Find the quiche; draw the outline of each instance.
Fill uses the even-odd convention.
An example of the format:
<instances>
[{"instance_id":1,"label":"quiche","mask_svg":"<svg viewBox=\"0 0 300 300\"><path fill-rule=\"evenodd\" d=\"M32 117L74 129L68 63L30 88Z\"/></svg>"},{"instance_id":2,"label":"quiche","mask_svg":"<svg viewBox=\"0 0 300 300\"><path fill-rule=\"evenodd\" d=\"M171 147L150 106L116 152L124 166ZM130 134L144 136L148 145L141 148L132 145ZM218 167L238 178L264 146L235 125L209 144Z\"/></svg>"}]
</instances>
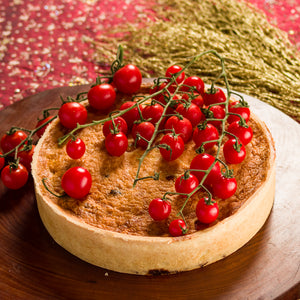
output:
<instances>
[{"instance_id":1,"label":"quiche","mask_svg":"<svg viewBox=\"0 0 300 300\"><path fill-rule=\"evenodd\" d=\"M145 275L150 274L167 274L196 269L215 262L226 257L239 249L255 235L266 221L273 205L275 186L275 150L272 136L264 123L252 113L248 125L253 129L253 137L250 143L246 145L246 157L240 164L227 164L236 177L237 189L234 195L226 199L215 198L219 208L219 214L216 220L209 224L202 224L197 218L195 210L199 197L203 197L203 189L193 194L186 203L186 197L175 193L174 184L177 178L190 168L191 161L195 156L195 143L190 139L185 145L184 151L180 157L170 162L162 158L159 148L154 147L145 158L139 169L139 176L145 178L133 185L144 149L135 146L133 138L129 138L126 152L120 156L111 156L106 150L102 124L85 127L77 132L77 136L85 142L86 148L85 154L80 159L72 159L66 153L66 144L58 145L58 139L69 132L60 122L58 118L51 122L36 147L32 164L32 170L39 213L43 223L54 240L69 252L87 262L103 268L124 273ZM82 199L75 199L63 194L61 180L66 170L80 165L91 172L92 184L89 194ZM173 205L169 218L156 222L149 214L149 205L151 200L162 196L166 191L170 192L169 199ZM178 217L178 211L184 206L183 213L188 230L186 234L179 236L170 236L168 229L170 222ZM108 115L92 109L86 100L88 115L88 122L104 119ZM143 84L137 95L143 95L151 93L149 84ZM117 98L116 108L129 99L127 95L122 95ZM205 152L216 155L216 145ZM150 178L154 171L159 175L158 181ZM220 159L225 159L221 152ZM159 143L159 135L155 144Z\"/></svg>"}]
</instances>

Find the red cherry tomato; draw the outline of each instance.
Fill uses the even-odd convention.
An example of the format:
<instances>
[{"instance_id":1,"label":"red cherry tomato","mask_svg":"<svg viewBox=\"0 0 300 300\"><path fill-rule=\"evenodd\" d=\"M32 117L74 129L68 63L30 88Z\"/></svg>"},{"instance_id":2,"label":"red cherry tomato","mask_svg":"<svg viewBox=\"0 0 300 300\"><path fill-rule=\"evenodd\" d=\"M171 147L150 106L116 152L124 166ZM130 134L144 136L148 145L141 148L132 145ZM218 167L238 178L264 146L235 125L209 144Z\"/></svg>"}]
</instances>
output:
<instances>
[{"instance_id":1,"label":"red cherry tomato","mask_svg":"<svg viewBox=\"0 0 300 300\"><path fill-rule=\"evenodd\" d=\"M197 217L200 222L205 224L209 224L215 221L217 218L219 214L219 210L217 202L216 202L212 199L211 204L207 204L207 198L201 198L198 203L196 207L196 213Z\"/></svg>"},{"instance_id":2,"label":"red cherry tomato","mask_svg":"<svg viewBox=\"0 0 300 300\"><path fill-rule=\"evenodd\" d=\"M58 114L61 124L65 127L69 129L73 129L79 124L81 125L86 123L87 117L87 111L85 107L81 104L76 102L68 102L63 104L59 110Z\"/></svg>"},{"instance_id":3,"label":"red cherry tomato","mask_svg":"<svg viewBox=\"0 0 300 300\"><path fill-rule=\"evenodd\" d=\"M66 194L75 199L81 199L86 196L89 192L92 184L92 179L91 175L89 171L82 167L76 167L78 166L70 168L66 171L62 177L61 184L62 187Z\"/></svg>"},{"instance_id":4,"label":"red cherry tomato","mask_svg":"<svg viewBox=\"0 0 300 300\"><path fill-rule=\"evenodd\" d=\"M242 162L245 158L246 154L246 150L244 146L241 142L238 142L238 147L236 147L236 139L230 139L224 144L223 151L224 157L227 163L232 164L238 164Z\"/></svg>"},{"instance_id":5,"label":"red cherry tomato","mask_svg":"<svg viewBox=\"0 0 300 300\"><path fill-rule=\"evenodd\" d=\"M235 101L231 103L230 102L228 109L228 110L230 113L234 113L239 115L244 119L246 123L249 121L250 115L250 111L249 107L245 106L241 103L239 101ZM236 115L229 115L228 120L227 118L228 123L231 123L235 121L240 121L240 117Z\"/></svg>"},{"instance_id":6,"label":"red cherry tomato","mask_svg":"<svg viewBox=\"0 0 300 300\"><path fill-rule=\"evenodd\" d=\"M155 128L153 124L149 122L142 122L133 127L132 133L133 137L136 142L136 145L142 147L140 148L146 149L148 145L148 143L154 134Z\"/></svg>"},{"instance_id":7,"label":"red cherry tomato","mask_svg":"<svg viewBox=\"0 0 300 300\"><path fill-rule=\"evenodd\" d=\"M193 98L191 102L195 104L200 108L204 107L203 106L204 102L202 95L198 95L194 98Z\"/></svg>"},{"instance_id":8,"label":"red cherry tomato","mask_svg":"<svg viewBox=\"0 0 300 300\"><path fill-rule=\"evenodd\" d=\"M105 111L111 108L115 102L116 98L116 94L113 86L109 84L105 83L92 87L88 92L88 95L87 95L90 106L98 110Z\"/></svg>"},{"instance_id":9,"label":"red cherry tomato","mask_svg":"<svg viewBox=\"0 0 300 300\"><path fill-rule=\"evenodd\" d=\"M15 167L8 165L3 168L1 172L1 177L2 181L7 188L15 190L20 188L24 186L26 183L28 179L28 172L25 166L23 166L20 162L17 167Z\"/></svg>"},{"instance_id":10,"label":"red cherry tomato","mask_svg":"<svg viewBox=\"0 0 300 300\"><path fill-rule=\"evenodd\" d=\"M242 126L239 121L234 121L236 122L232 122L228 127L227 131L233 134L241 141L243 145L247 145L252 139L253 135L253 131L251 127L247 125L247 127ZM228 134L229 139L234 137Z\"/></svg>"},{"instance_id":11,"label":"red cherry tomato","mask_svg":"<svg viewBox=\"0 0 300 300\"><path fill-rule=\"evenodd\" d=\"M180 135L184 142L186 143L190 138L192 134L193 128L191 122L187 119L183 117L182 119L176 116L171 116L166 122L164 128L166 129L170 129L170 130L174 129L175 133Z\"/></svg>"},{"instance_id":12,"label":"red cherry tomato","mask_svg":"<svg viewBox=\"0 0 300 300\"><path fill-rule=\"evenodd\" d=\"M226 102L226 96L222 90L218 88L213 88L213 90L209 89L205 92L203 96L204 102L205 105L208 106L212 104L221 103Z\"/></svg>"},{"instance_id":13,"label":"red cherry tomato","mask_svg":"<svg viewBox=\"0 0 300 300\"><path fill-rule=\"evenodd\" d=\"M45 118L38 121L36 127L34 128L37 128L41 126L47 122L51 119L53 118L53 116L49 116ZM41 137L44 133L47 127L50 123L47 123L47 124L37 131L36 133L39 138L41 138Z\"/></svg>"},{"instance_id":14,"label":"red cherry tomato","mask_svg":"<svg viewBox=\"0 0 300 300\"><path fill-rule=\"evenodd\" d=\"M160 198L155 198L150 202L148 210L150 215L154 221L161 221L166 219L169 217L171 210L171 206L169 202Z\"/></svg>"},{"instance_id":15,"label":"red cherry tomato","mask_svg":"<svg viewBox=\"0 0 300 300\"><path fill-rule=\"evenodd\" d=\"M69 157L73 159L77 159L81 158L84 154L86 149L86 146L84 142L79 138L75 139L77 140L69 140L66 146L66 151Z\"/></svg>"},{"instance_id":16,"label":"red cherry tomato","mask_svg":"<svg viewBox=\"0 0 300 300\"><path fill-rule=\"evenodd\" d=\"M220 120L224 119L226 114L224 108L222 106L216 105L209 108L209 109L213 114L213 118L220 119ZM210 121L209 119L209 123L213 125L218 128L219 127L221 126L222 122L220 121Z\"/></svg>"},{"instance_id":17,"label":"red cherry tomato","mask_svg":"<svg viewBox=\"0 0 300 300\"><path fill-rule=\"evenodd\" d=\"M204 92L205 85L204 84L203 80L197 76L193 76L186 78L183 83L183 85L181 89L183 91L190 91L192 86L195 90L195 92L197 92L201 94L201 96Z\"/></svg>"},{"instance_id":18,"label":"red cherry tomato","mask_svg":"<svg viewBox=\"0 0 300 300\"><path fill-rule=\"evenodd\" d=\"M157 103L154 104L145 106L143 109L142 115L144 119L149 121L150 122L154 125L160 120L163 114L164 109L163 106ZM160 124L160 126L163 126L165 120L163 119Z\"/></svg>"},{"instance_id":19,"label":"red cherry tomato","mask_svg":"<svg viewBox=\"0 0 300 300\"><path fill-rule=\"evenodd\" d=\"M4 167L5 163L5 158L4 157L0 157L0 170ZM3 154L0 150L0 155L4 155Z\"/></svg>"},{"instance_id":20,"label":"red cherry tomato","mask_svg":"<svg viewBox=\"0 0 300 300\"><path fill-rule=\"evenodd\" d=\"M117 128L118 133L119 132L123 132L126 136L128 129L128 127L126 121L121 117L118 117L114 118L114 123ZM103 126L103 133L106 138L108 134L113 133L114 128L112 122L112 120L108 120L110 121L106 121Z\"/></svg>"},{"instance_id":21,"label":"red cherry tomato","mask_svg":"<svg viewBox=\"0 0 300 300\"><path fill-rule=\"evenodd\" d=\"M163 144L169 146L170 149L168 150L164 148L160 148L160 152L163 158L167 161L171 161L175 160L179 157L180 157L184 150L184 143L183 139L179 136L175 136L172 134L167 134L163 136L160 142L160 144Z\"/></svg>"},{"instance_id":22,"label":"red cherry tomato","mask_svg":"<svg viewBox=\"0 0 300 300\"><path fill-rule=\"evenodd\" d=\"M166 71L166 77L172 77L172 75L177 73L181 71L182 69L181 67L177 65L172 65L174 66L170 66ZM183 72L176 78L176 82L179 84L183 81L185 77L185 73Z\"/></svg>"},{"instance_id":23,"label":"red cherry tomato","mask_svg":"<svg viewBox=\"0 0 300 300\"><path fill-rule=\"evenodd\" d=\"M105 141L105 146L108 153L113 156L120 156L126 152L128 145L128 140L126 136L123 132L118 132L120 133L114 134L110 133L106 138Z\"/></svg>"},{"instance_id":24,"label":"red cherry tomato","mask_svg":"<svg viewBox=\"0 0 300 300\"><path fill-rule=\"evenodd\" d=\"M203 153L194 157L190 165L190 169L193 170L208 170L215 161L215 157L209 154ZM219 162L216 162L209 173L204 181L205 186L206 185L210 185L214 183L214 182L221 174ZM205 174L205 173L200 171L192 171L191 173L197 177L200 184Z\"/></svg>"},{"instance_id":25,"label":"red cherry tomato","mask_svg":"<svg viewBox=\"0 0 300 300\"><path fill-rule=\"evenodd\" d=\"M184 104L179 104L176 109L176 111L191 122L193 128L194 127L202 120L206 118L205 117L198 106L196 104L192 103L191 102L188 106Z\"/></svg>"},{"instance_id":26,"label":"red cherry tomato","mask_svg":"<svg viewBox=\"0 0 300 300\"><path fill-rule=\"evenodd\" d=\"M230 178L227 178L223 176L221 176L213 183L212 187L214 196L222 199L226 199L229 198L235 194L237 187L237 183L235 178L234 177Z\"/></svg>"},{"instance_id":27,"label":"red cherry tomato","mask_svg":"<svg viewBox=\"0 0 300 300\"><path fill-rule=\"evenodd\" d=\"M129 64L128 64L116 71L113 76L113 82L115 85L118 91L119 91L126 94L132 94L137 92L140 88L142 80L142 76L140 70L135 65Z\"/></svg>"},{"instance_id":28,"label":"red cherry tomato","mask_svg":"<svg viewBox=\"0 0 300 300\"><path fill-rule=\"evenodd\" d=\"M20 144L23 140L25 140L28 136L25 132L21 130L17 130L12 134L4 134L2 138L1 139L1 147L4 153L6 153L10 151ZM10 154L13 156L14 154L15 153Z\"/></svg>"},{"instance_id":29,"label":"red cherry tomato","mask_svg":"<svg viewBox=\"0 0 300 300\"><path fill-rule=\"evenodd\" d=\"M175 189L177 193L180 193L189 194L195 190L198 187L199 183L197 177L190 173L188 175L184 174L178 177L175 182Z\"/></svg>"},{"instance_id":30,"label":"red cherry tomato","mask_svg":"<svg viewBox=\"0 0 300 300\"><path fill-rule=\"evenodd\" d=\"M137 103L133 101L127 101L121 105L120 110L125 110L131 108L131 109L122 115L122 117L126 122L128 126L128 128L131 128L133 126L134 122L140 120L140 116L139 111L137 107L132 108L131 107L135 105ZM139 105L139 108L142 114L143 109L141 105Z\"/></svg>"},{"instance_id":31,"label":"red cherry tomato","mask_svg":"<svg viewBox=\"0 0 300 300\"><path fill-rule=\"evenodd\" d=\"M169 226L169 232L172 236L176 237L184 235L187 231L187 227L185 222L181 219L176 219L172 221Z\"/></svg>"},{"instance_id":32,"label":"red cherry tomato","mask_svg":"<svg viewBox=\"0 0 300 300\"><path fill-rule=\"evenodd\" d=\"M206 126L202 127L203 126L199 126L194 129L193 136L193 140L195 143L197 148L200 147L201 147L202 143L209 141L217 140L219 138L219 134L217 129L211 124L207 123ZM206 150L212 148L217 142L215 141L213 142L211 142L203 144L204 149Z\"/></svg>"},{"instance_id":33,"label":"red cherry tomato","mask_svg":"<svg viewBox=\"0 0 300 300\"><path fill-rule=\"evenodd\" d=\"M19 151L17 155L18 156L20 160L18 161L24 166L25 166L28 172L31 172L31 166L32 158L34 153L35 147L35 145L32 145L30 150L24 151Z\"/></svg>"}]
</instances>

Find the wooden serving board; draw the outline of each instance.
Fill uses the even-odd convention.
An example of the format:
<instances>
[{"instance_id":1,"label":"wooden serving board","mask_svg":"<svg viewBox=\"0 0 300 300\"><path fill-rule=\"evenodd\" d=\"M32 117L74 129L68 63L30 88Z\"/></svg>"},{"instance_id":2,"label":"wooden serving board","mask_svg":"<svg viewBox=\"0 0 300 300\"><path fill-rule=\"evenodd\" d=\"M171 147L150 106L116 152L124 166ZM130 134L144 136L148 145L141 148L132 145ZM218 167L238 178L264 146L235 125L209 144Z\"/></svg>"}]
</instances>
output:
<instances>
[{"instance_id":1,"label":"wooden serving board","mask_svg":"<svg viewBox=\"0 0 300 300\"><path fill-rule=\"evenodd\" d=\"M7 190L0 182L0 299L277 299L297 299L300 295L300 217L299 213L300 187L300 125L276 109L258 100L244 95L253 110L266 123L274 137L277 153L277 174L275 204L269 218L263 227L254 238L238 251L221 261L197 270L172 275L158 276L137 276L117 273L91 265L75 257L56 244L44 227L38 213L34 192L32 178L23 189L16 191ZM0 137L12 126L20 126L31 129L35 126L37 118L43 109L60 106L60 96L75 96L78 92L87 91L87 86L66 87L49 90L25 99L10 106L0 112Z\"/></svg>"}]
</instances>

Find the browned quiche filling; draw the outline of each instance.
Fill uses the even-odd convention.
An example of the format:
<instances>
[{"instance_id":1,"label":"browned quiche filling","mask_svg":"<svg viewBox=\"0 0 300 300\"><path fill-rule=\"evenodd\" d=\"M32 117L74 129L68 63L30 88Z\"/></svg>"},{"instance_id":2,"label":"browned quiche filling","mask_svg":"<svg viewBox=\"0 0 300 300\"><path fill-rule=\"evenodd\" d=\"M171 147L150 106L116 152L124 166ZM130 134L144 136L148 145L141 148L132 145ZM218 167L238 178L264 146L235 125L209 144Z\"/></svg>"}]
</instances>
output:
<instances>
[{"instance_id":1,"label":"browned quiche filling","mask_svg":"<svg viewBox=\"0 0 300 300\"><path fill-rule=\"evenodd\" d=\"M148 236L169 236L168 229L169 221L175 218L185 199L181 196L171 196L172 210L171 215L167 220L160 222L153 221L148 212L149 203L152 199L163 196L166 191L175 192L174 181L189 168L191 161L196 154L194 142L190 142L185 145L185 151L177 160L170 162L165 161L161 156L158 149L152 150L143 162L140 172L140 177L153 175L154 171L160 174L159 180L148 179L139 181L133 189L133 184L137 171L139 160L143 153L142 149L133 147L133 140L129 140L128 152L119 157L112 157L107 153L104 143L105 138L102 132L102 124L82 129L77 136L84 141L87 147L85 155L80 160L73 160L65 153L65 145L58 146L57 140L67 132L55 119L55 126L51 127L40 151L37 174L40 179L46 178L48 188L58 194L64 194L61 185L61 179L66 170L74 166L81 166L90 171L93 180L92 187L88 196L81 200L76 200L66 196L59 199L42 187L43 196L48 198L55 203L88 224L104 229L133 235ZM220 211L217 221L209 225L202 225L198 223L195 210L198 200L202 197L201 191L192 196L189 200L183 211L190 233L200 230L208 226L213 226L219 221L235 213L259 187L265 181L268 160L270 153L268 141L261 126L252 119L247 123L253 128L253 139L246 147L247 154L245 159L240 165L228 165L233 170L238 185L236 193L231 197L225 200L215 199L218 203ZM89 120L105 118L105 116L89 111ZM207 153L214 155L216 150L216 146Z\"/></svg>"}]
</instances>

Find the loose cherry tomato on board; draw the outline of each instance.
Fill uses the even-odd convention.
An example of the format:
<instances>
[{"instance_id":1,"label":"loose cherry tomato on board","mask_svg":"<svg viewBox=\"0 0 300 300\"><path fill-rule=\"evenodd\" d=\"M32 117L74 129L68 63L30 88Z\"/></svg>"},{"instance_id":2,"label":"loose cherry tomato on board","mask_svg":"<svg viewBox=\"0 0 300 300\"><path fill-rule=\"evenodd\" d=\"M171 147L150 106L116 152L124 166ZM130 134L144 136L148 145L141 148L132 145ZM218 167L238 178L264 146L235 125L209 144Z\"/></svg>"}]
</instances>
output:
<instances>
[{"instance_id":1,"label":"loose cherry tomato on board","mask_svg":"<svg viewBox=\"0 0 300 300\"><path fill-rule=\"evenodd\" d=\"M250 110L247 104L243 104L243 102L235 101L229 104L228 109L229 113L234 113L239 115L244 119L246 123L249 121L250 115ZM228 120L227 118L228 123L231 123L235 121L240 121L240 117L236 115L229 115Z\"/></svg>"},{"instance_id":2,"label":"loose cherry tomato on board","mask_svg":"<svg viewBox=\"0 0 300 300\"><path fill-rule=\"evenodd\" d=\"M190 165L190 169L193 170L208 170L215 161L215 157L211 155L206 153L202 153L194 157ZM204 184L209 185L213 184L214 182L221 174L219 162L216 162L209 173L208 174L204 181ZM199 171L191 171L191 173L197 177L200 184L205 174L206 173Z\"/></svg>"},{"instance_id":3,"label":"loose cherry tomato on board","mask_svg":"<svg viewBox=\"0 0 300 300\"><path fill-rule=\"evenodd\" d=\"M133 126L134 122L140 120L140 115L139 111L137 107L134 107L122 115L122 117L126 122L128 126L128 128L131 128ZM136 104L136 102L132 101L127 101L121 105L120 110L125 110L130 108ZM143 109L144 108L140 105L139 104L139 108L142 114Z\"/></svg>"},{"instance_id":4,"label":"loose cherry tomato on board","mask_svg":"<svg viewBox=\"0 0 300 300\"><path fill-rule=\"evenodd\" d=\"M114 134L110 133L106 138L105 141L105 146L108 153L113 156L120 156L126 152L128 145L128 140L126 136L123 132L118 132L120 133Z\"/></svg>"},{"instance_id":5,"label":"loose cherry tomato on board","mask_svg":"<svg viewBox=\"0 0 300 300\"><path fill-rule=\"evenodd\" d=\"M205 92L203 96L204 102L205 105L208 106L212 104L221 103L226 102L226 96L222 90L218 88L212 88L214 89L209 89Z\"/></svg>"},{"instance_id":6,"label":"loose cherry tomato on board","mask_svg":"<svg viewBox=\"0 0 300 300\"><path fill-rule=\"evenodd\" d=\"M35 147L35 145L31 145L31 149L27 150L24 151L24 150L18 152L17 156L19 157L19 162L24 166L25 166L28 172L31 172L31 166L32 158L34 153Z\"/></svg>"},{"instance_id":7,"label":"loose cherry tomato on board","mask_svg":"<svg viewBox=\"0 0 300 300\"><path fill-rule=\"evenodd\" d=\"M147 105L143 108L142 115L144 119L150 122L154 125L159 121L163 114L164 109L163 106L157 103L151 105ZM164 119L163 119L160 124L160 126L163 126L165 121Z\"/></svg>"},{"instance_id":8,"label":"loose cherry tomato on board","mask_svg":"<svg viewBox=\"0 0 300 300\"><path fill-rule=\"evenodd\" d=\"M152 137L154 133L155 129L154 125L152 123L145 121L147 122L142 122L133 127L132 132L133 138L136 142L136 145L142 147L140 148L146 149L148 145L148 143Z\"/></svg>"},{"instance_id":9,"label":"loose cherry tomato on board","mask_svg":"<svg viewBox=\"0 0 300 300\"><path fill-rule=\"evenodd\" d=\"M10 151L20 144L23 140L25 140L28 136L24 131L20 130L16 130L14 133L10 134L4 134L0 141L1 147L4 153L6 153ZM14 154L15 153L10 154L13 156Z\"/></svg>"},{"instance_id":10,"label":"loose cherry tomato on board","mask_svg":"<svg viewBox=\"0 0 300 300\"><path fill-rule=\"evenodd\" d=\"M224 108L222 106L216 105L211 107L210 106L209 111L213 112L212 113L212 118L219 119L221 120L224 119L226 114ZM219 127L221 126L222 122L220 121L213 120L209 120L208 122L218 128Z\"/></svg>"},{"instance_id":11,"label":"loose cherry tomato on board","mask_svg":"<svg viewBox=\"0 0 300 300\"><path fill-rule=\"evenodd\" d=\"M194 129L193 136L193 140L195 143L197 148L201 147L202 143L210 141L216 140L219 138L219 134L217 129L211 124L207 123L209 124L201 124ZM212 148L217 142L216 141L203 144L203 148L206 150Z\"/></svg>"},{"instance_id":12,"label":"loose cherry tomato on board","mask_svg":"<svg viewBox=\"0 0 300 300\"><path fill-rule=\"evenodd\" d=\"M169 232L172 236L176 237L184 235L187 231L187 227L185 222L181 219L174 219L169 225Z\"/></svg>"},{"instance_id":13,"label":"loose cherry tomato on board","mask_svg":"<svg viewBox=\"0 0 300 300\"><path fill-rule=\"evenodd\" d=\"M102 111L106 111L111 108L115 102L116 98L116 94L113 86L109 84L105 83L97 85L96 85L91 88L88 92L88 95L87 95L90 106L98 110Z\"/></svg>"},{"instance_id":14,"label":"loose cherry tomato on board","mask_svg":"<svg viewBox=\"0 0 300 300\"><path fill-rule=\"evenodd\" d=\"M169 216L171 212L171 206L169 202L160 198L155 198L150 202L148 210L150 215L154 221L161 221L167 219Z\"/></svg>"},{"instance_id":15,"label":"loose cherry tomato on board","mask_svg":"<svg viewBox=\"0 0 300 300\"><path fill-rule=\"evenodd\" d=\"M140 70L135 65L129 64L128 64L116 71L113 76L113 82L115 85L118 91L119 91L126 94L132 94L137 92L140 88L142 80L142 76Z\"/></svg>"},{"instance_id":16,"label":"loose cherry tomato on board","mask_svg":"<svg viewBox=\"0 0 300 300\"><path fill-rule=\"evenodd\" d=\"M243 126L244 125L241 125L240 121L236 121L234 122L233 122L228 126L227 131L233 134L241 141L243 145L247 145L251 140L253 136L253 131L251 127L247 125ZM229 134L228 135L229 138L233 138L234 137Z\"/></svg>"},{"instance_id":17,"label":"loose cherry tomato on board","mask_svg":"<svg viewBox=\"0 0 300 300\"><path fill-rule=\"evenodd\" d=\"M159 148L162 156L166 161L172 161L178 159L184 151L184 142L182 138L180 136L171 134L167 134L162 137L162 138L160 142L161 145L165 145L169 146L169 150L165 148Z\"/></svg>"},{"instance_id":18,"label":"loose cherry tomato on board","mask_svg":"<svg viewBox=\"0 0 300 300\"><path fill-rule=\"evenodd\" d=\"M128 127L126 121L121 117L117 117L115 118L114 119L114 123L116 127L118 132L123 132L126 136L128 129ZM112 133L113 133L114 127L112 123L112 120L108 120L110 121L106 121L103 126L103 133L105 137L109 134Z\"/></svg>"},{"instance_id":19,"label":"loose cherry tomato on board","mask_svg":"<svg viewBox=\"0 0 300 300\"><path fill-rule=\"evenodd\" d=\"M77 159L81 158L84 154L86 149L86 146L84 142L79 138L78 138L74 140L69 140L66 146L66 151L69 157L73 159Z\"/></svg>"},{"instance_id":20,"label":"loose cherry tomato on board","mask_svg":"<svg viewBox=\"0 0 300 300\"><path fill-rule=\"evenodd\" d=\"M203 197L204 198L201 198L197 204L196 209L196 213L197 217L200 222L205 224L209 224L215 221L217 218L219 214L219 210L217 202L215 202L212 198L210 202L208 202L208 199Z\"/></svg>"},{"instance_id":21,"label":"loose cherry tomato on board","mask_svg":"<svg viewBox=\"0 0 300 300\"><path fill-rule=\"evenodd\" d=\"M227 163L232 164L238 164L242 162L245 158L246 154L246 150L244 146L241 142L237 142L236 139L230 139L224 143L223 151L224 157Z\"/></svg>"},{"instance_id":22,"label":"loose cherry tomato on board","mask_svg":"<svg viewBox=\"0 0 300 300\"><path fill-rule=\"evenodd\" d=\"M87 111L85 107L81 104L77 102L68 102L63 104L59 110L58 114L61 124L65 127L69 129L73 129L79 124L81 125L86 123L87 117Z\"/></svg>"},{"instance_id":23,"label":"loose cherry tomato on board","mask_svg":"<svg viewBox=\"0 0 300 300\"><path fill-rule=\"evenodd\" d=\"M5 158L4 157L0 157L0 170L4 167L5 163ZM3 154L0 150L0 155L4 155Z\"/></svg>"},{"instance_id":24,"label":"loose cherry tomato on board","mask_svg":"<svg viewBox=\"0 0 300 300\"><path fill-rule=\"evenodd\" d=\"M222 175L222 176L217 179L213 184L212 186L213 194L214 196L222 199L226 199L229 198L234 195L237 189L237 183L235 178L233 177L228 178Z\"/></svg>"},{"instance_id":25,"label":"loose cherry tomato on board","mask_svg":"<svg viewBox=\"0 0 300 300\"><path fill-rule=\"evenodd\" d=\"M66 171L62 177L61 184L62 187L66 194L75 199L81 199L86 196L89 192L92 184L92 178L90 172L86 169L82 167L76 167L78 166L70 168Z\"/></svg>"},{"instance_id":26,"label":"loose cherry tomato on board","mask_svg":"<svg viewBox=\"0 0 300 300\"><path fill-rule=\"evenodd\" d=\"M45 118L38 121L35 127L35 128L39 128L41 126L46 123L47 124L37 131L36 133L39 138L41 138L41 137L44 133L47 127L50 123L48 123L47 122L51 119L53 118L53 116L49 116Z\"/></svg>"},{"instance_id":27,"label":"loose cherry tomato on board","mask_svg":"<svg viewBox=\"0 0 300 300\"><path fill-rule=\"evenodd\" d=\"M179 104L176 109L176 111L191 122L193 128L194 127L202 120L206 118L205 117L198 106L196 104L192 103L188 104Z\"/></svg>"},{"instance_id":28,"label":"loose cherry tomato on board","mask_svg":"<svg viewBox=\"0 0 300 300\"><path fill-rule=\"evenodd\" d=\"M197 76L193 76L186 78L183 83L185 85L180 89L183 91L190 91L192 86L195 90L195 92L197 92L201 94L201 96L204 92L205 85L204 84L203 80Z\"/></svg>"},{"instance_id":29,"label":"loose cherry tomato on board","mask_svg":"<svg viewBox=\"0 0 300 300\"><path fill-rule=\"evenodd\" d=\"M28 179L28 172L25 166L24 166L20 163L19 162L17 166L12 165L8 165L3 168L1 172L1 177L2 181L7 188L11 189L16 190L24 186L26 183Z\"/></svg>"},{"instance_id":30,"label":"loose cherry tomato on board","mask_svg":"<svg viewBox=\"0 0 300 300\"><path fill-rule=\"evenodd\" d=\"M166 129L170 129L170 130L174 129L175 133L180 135L180 136L183 140L186 143L190 138L192 134L193 128L191 122L187 119L183 117L180 119L179 117L175 116L171 116L166 122L164 128Z\"/></svg>"},{"instance_id":31,"label":"loose cherry tomato on board","mask_svg":"<svg viewBox=\"0 0 300 300\"><path fill-rule=\"evenodd\" d=\"M173 74L180 72L182 69L181 67L177 65L172 65L174 66L170 66L166 71L165 77L166 75L166 77L170 77L171 78ZM176 82L179 84L183 81L185 77L185 73L183 72L176 78Z\"/></svg>"},{"instance_id":32,"label":"loose cherry tomato on board","mask_svg":"<svg viewBox=\"0 0 300 300\"><path fill-rule=\"evenodd\" d=\"M180 193L189 194L195 190L198 187L199 183L197 177L189 172L187 173L189 174L184 174L178 177L175 182L175 189L177 193Z\"/></svg>"}]
</instances>

